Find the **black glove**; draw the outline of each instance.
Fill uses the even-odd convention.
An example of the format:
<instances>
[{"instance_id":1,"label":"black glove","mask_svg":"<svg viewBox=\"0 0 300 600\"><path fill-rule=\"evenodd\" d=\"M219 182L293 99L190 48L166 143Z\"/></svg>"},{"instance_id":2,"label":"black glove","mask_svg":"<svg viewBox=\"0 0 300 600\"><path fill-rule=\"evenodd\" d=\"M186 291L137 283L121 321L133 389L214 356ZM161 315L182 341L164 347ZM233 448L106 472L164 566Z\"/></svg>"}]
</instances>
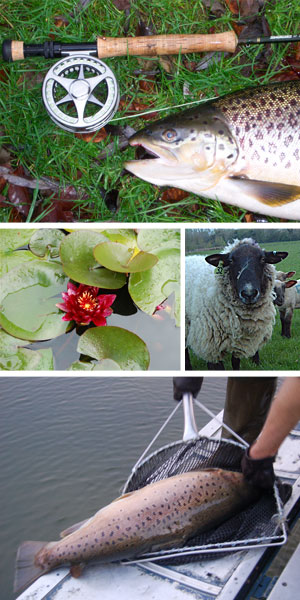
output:
<instances>
[{"instance_id":1,"label":"black glove","mask_svg":"<svg viewBox=\"0 0 300 600\"><path fill-rule=\"evenodd\" d=\"M241 463L241 468L245 478L251 484L266 490L273 488L275 480L275 476L273 466L275 460L275 456L268 457L261 459L253 459L249 456L249 452L250 448L247 448L242 458Z\"/></svg>"},{"instance_id":2,"label":"black glove","mask_svg":"<svg viewBox=\"0 0 300 600\"><path fill-rule=\"evenodd\" d=\"M174 399L178 401L182 399L184 393L191 393L195 399L196 395L197 396L201 388L203 380L203 377L173 377L173 393Z\"/></svg>"}]
</instances>

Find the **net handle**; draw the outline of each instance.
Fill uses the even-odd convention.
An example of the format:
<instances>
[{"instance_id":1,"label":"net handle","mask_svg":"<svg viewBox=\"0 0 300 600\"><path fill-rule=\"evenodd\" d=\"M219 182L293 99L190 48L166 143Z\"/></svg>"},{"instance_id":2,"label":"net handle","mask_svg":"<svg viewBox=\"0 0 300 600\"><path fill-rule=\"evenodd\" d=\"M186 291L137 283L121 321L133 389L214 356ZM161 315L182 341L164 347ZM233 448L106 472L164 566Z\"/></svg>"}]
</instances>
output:
<instances>
[{"instance_id":1,"label":"net handle","mask_svg":"<svg viewBox=\"0 0 300 600\"><path fill-rule=\"evenodd\" d=\"M247 449L249 446L248 442L247 442L232 429L227 425L223 422L219 420L219 418L215 415L204 405L197 399L195 399L195 403L205 412L218 423L221 427L223 427Z\"/></svg>"}]
</instances>

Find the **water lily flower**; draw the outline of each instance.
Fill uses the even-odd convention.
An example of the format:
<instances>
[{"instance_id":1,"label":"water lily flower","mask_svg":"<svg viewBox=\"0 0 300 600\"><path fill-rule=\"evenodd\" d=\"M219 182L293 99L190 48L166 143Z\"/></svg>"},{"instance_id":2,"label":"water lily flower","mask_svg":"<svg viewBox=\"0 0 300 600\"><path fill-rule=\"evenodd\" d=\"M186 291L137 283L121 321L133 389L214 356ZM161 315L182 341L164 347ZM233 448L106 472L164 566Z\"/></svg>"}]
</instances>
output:
<instances>
[{"instance_id":1,"label":"water lily flower","mask_svg":"<svg viewBox=\"0 0 300 600\"><path fill-rule=\"evenodd\" d=\"M98 295L99 288L91 286L80 284L79 287L70 282L67 285L67 292L63 292L62 295L64 302L56 304L57 307L66 313L62 318L62 320L69 321L73 320L80 325L87 325L92 322L97 326L106 326L106 318L112 314L113 310L110 308L116 297L114 294L106 294Z\"/></svg>"}]
</instances>

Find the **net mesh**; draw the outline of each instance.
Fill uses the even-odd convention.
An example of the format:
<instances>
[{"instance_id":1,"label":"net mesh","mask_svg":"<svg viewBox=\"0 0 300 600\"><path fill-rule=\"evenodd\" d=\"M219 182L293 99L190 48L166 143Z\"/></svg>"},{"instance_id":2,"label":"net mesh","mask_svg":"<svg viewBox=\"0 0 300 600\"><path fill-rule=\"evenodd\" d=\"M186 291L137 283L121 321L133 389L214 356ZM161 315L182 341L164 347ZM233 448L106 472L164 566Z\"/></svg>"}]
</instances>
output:
<instances>
[{"instance_id":1,"label":"net mesh","mask_svg":"<svg viewBox=\"0 0 300 600\"><path fill-rule=\"evenodd\" d=\"M193 470L209 468L220 468L241 472L240 464L245 448L234 442L201 437L186 442L177 442L167 446L154 453L140 464L130 477L125 486L124 492L130 492L162 479ZM257 501L212 530L194 536L185 544L185 548L192 548L196 546L217 545L232 543L232 550L234 550L234 542L241 541L245 544L255 541L258 545L263 538L270 538L275 542L282 533L282 529L277 517L279 508L274 493L264 493ZM199 554L184 556L173 558L165 558L169 563L176 564L199 560ZM207 557L211 558L214 551L208 549L206 553L201 554L201 559ZM214 554L220 556L220 551Z\"/></svg>"}]
</instances>

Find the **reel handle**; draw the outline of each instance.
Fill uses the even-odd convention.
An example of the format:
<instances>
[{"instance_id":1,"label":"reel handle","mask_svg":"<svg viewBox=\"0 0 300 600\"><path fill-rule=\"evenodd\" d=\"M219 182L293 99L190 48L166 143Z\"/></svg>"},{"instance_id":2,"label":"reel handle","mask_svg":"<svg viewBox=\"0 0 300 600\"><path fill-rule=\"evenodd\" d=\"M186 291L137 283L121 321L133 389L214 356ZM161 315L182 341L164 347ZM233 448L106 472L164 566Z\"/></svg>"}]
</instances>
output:
<instances>
[{"instance_id":1,"label":"reel handle","mask_svg":"<svg viewBox=\"0 0 300 600\"><path fill-rule=\"evenodd\" d=\"M129 55L152 56L183 53L210 51L219 51L235 52L239 40L233 30L224 33L212 34L173 34L167 35L147 36L120 38L115 38L97 37L97 53L99 58Z\"/></svg>"},{"instance_id":2,"label":"reel handle","mask_svg":"<svg viewBox=\"0 0 300 600\"><path fill-rule=\"evenodd\" d=\"M235 52L239 40L233 30L224 33L210 34L180 34L133 37L121 38L97 37L97 43L63 43L52 41L48 41L41 44L26 44L22 41L17 41L9 39L4 40L2 46L2 56L5 61L12 62L35 56L43 56L47 58L59 58L71 53L79 52L88 52L100 58L131 55L146 56L154 56L168 54L172 54L209 51L220 51Z\"/></svg>"}]
</instances>

